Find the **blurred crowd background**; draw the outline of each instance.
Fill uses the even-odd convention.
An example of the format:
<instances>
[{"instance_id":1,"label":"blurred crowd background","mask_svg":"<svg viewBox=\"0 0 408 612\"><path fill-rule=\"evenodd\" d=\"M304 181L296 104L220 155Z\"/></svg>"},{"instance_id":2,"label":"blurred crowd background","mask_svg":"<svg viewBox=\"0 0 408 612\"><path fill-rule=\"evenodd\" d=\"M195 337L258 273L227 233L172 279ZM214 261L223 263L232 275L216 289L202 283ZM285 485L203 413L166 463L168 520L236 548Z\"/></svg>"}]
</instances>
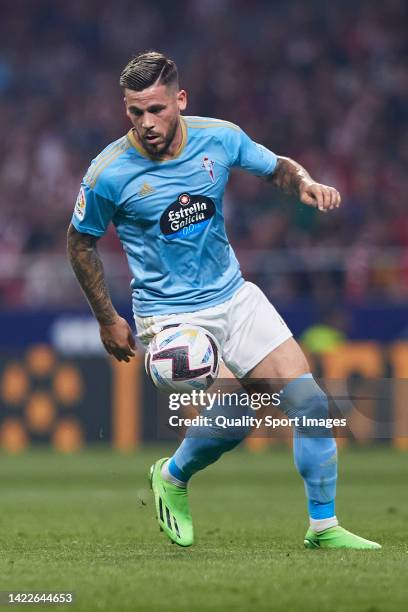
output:
<instances>
[{"instance_id":1,"label":"blurred crowd background","mask_svg":"<svg viewBox=\"0 0 408 612\"><path fill-rule=\"evenodd\" d=\"M129 130L118 82L121 69L138 51L157 49L173 57L179 66L181 85L189 94L188 114L223 118L239 124L250 136L280 154L296 158L319 181L336 186L344 196L341 212L323 215L282 197L260 180L238 171L232 176L225 201L228 232L247 277L259 283L273 300L284 305L305 298L326 306L377 300L398 305L408 302L408 70L408 4L402 0L368 1L192 0L161 1L133 0L86 0L82 2L3 0L0 24L0 198L0 301L5 308L84 304L65 259L65 235L81 180L92 158L109 143ZM114 298L129 302L129 278L124 256L112 231L100 241Z\"/></svg>"},{"instance_id":2,"label":"blurred crowd background","mask_svg":"<svg viewBox=\"0 0 408 612\"><path fill-rule=\"evenodd\" d=\"M318 181L336 186L343 195L343 207L325 215L282 196L263 180L234 170L225 199L227 230L247 278L259 284L274 303L308 353L317 376L355 381L364 397L380 398L363 410L369 431L356 431L356 439L370 440L379 434L376 423L390 423L388 434L400 448L408 448L401 425L406 414L405 395L394 390L386 402L380 377L407 378L408 339L408 115L408 5L405 0L64 0L1 0L0 19L0 449L23 450L30 442L49 442L61 450L75 450L85 442L110 441L118 448L133 448L142 440L158 439L150 385L143 377L143 359L140 354L127 368L105 359L98 329L69 266L65 252L66 234L81 181L92 159L108 144L129 130L119 83L120 70L138 52L155 48L173 57L179 66L181 85L190 94L187 114L216 117L237 123L255 140L302 163ZM129 271L120 245L112 229L99 242L115 307L131 321Z\"/></svg>"}]
</instances>

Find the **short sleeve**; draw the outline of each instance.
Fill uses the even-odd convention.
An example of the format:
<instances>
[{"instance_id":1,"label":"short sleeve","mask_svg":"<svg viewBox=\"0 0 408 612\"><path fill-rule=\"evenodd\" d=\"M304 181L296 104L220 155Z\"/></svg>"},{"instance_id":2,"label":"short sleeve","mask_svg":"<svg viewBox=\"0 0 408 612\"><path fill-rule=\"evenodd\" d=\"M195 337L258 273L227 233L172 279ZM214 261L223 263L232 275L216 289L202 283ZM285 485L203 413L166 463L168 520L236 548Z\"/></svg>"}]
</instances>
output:
<instances>
[{"instance_id":1,"label":"short sleeve","mask_svg":"<svg viewBox=\"0 0 408 612\"><path fill-rule=\"evenodd\" d=\"M277 162L277 155L264 146L253 141L246 133L240 129L234 131L235 149L236 154L232 166L239 167L257 176L265 176L272 173L275 169Z\"/></svg>"},{"instance_id":2,"label":"short sleeve","mask_svg":"<svg viewBox=\"0 0 408 612\"><path fill-rule=\"evenodd\" d=\"M116 211L116 207L114 203L108 199L98 194L95 190L91 188L83 181L76 201L72 218L72 224L78 232L94 235L99 237L103 235Z\"/></svg>"}]
</instances>

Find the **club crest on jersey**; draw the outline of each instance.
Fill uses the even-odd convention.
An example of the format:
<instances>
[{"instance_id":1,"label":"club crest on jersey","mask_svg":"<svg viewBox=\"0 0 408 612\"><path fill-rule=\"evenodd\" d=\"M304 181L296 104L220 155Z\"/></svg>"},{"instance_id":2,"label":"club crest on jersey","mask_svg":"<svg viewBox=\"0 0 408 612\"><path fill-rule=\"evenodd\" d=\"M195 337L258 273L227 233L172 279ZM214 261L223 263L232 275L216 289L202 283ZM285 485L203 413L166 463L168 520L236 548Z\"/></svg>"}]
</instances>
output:
<instances>
[{"instance_id":1,"label":"club crest on jersey","mask_svg":"<svg viewBox=\"0 0 408 612\"><path fill-rule=\"evenodd\" d=\"M81 187L76 200L74 212L75 216L81 221L84 219L86 208L86 199L85 192L83 187Z\"/></svg>"},{"instance_id":2,"label":"club crest on jersey","mask_svg":"<svg viewBox=\"0 0 408 612\"><path fill-rule=\"evenodd\" d=\"M160 219L160 228L163 234L167 239L182 238L186 238L194 236L203 231L215 214L215 204L208 196L190 194L184 192L177 197L177 200L170 204L163 213Z\"/></svg>"},{"instance_id":3,"label":"club crest on jersey","mask_svg":"<svg viewBox=\"0 0 408 612\"><path fill-rule=\"evenodd\" d=\"M202 166L201 164L202 169L205 169L209 175L212 182L214 183L215 181L214 166L215 162L212 160L206 155L205 155L202 160Z\"/></svg>"}]
</instances>

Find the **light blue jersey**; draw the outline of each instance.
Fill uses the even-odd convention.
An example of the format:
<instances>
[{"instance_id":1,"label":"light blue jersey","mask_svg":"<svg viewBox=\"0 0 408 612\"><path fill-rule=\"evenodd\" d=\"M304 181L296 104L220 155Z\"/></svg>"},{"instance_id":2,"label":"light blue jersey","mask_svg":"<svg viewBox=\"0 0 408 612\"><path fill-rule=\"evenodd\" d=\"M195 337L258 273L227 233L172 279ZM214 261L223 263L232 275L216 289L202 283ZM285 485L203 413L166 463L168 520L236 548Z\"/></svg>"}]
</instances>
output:
<instances>
[{"instance_id":1,"label":"light blue jersey","mask_svg":"<svg viewBox=\"0 0 408 612\"><path fill-rule=\"evenodd\" d=\"M237 126L229 122L208 118L190 116L181 118L182 143L176 156L170 160L160 161L150 159L137 142L132 130L125 136L107 147L92 163L83 180L73 215L72 222L77 231L101 237L112 220L127 256L132 275L133 311L140 316L196 311L216 305L229 299L243 283L240 267L226 235L222 205L224 192L231 167L238 166L260 177L274 172L277 160L276 155L261 145L254 142Z\"/></svg>"}]
</instances>

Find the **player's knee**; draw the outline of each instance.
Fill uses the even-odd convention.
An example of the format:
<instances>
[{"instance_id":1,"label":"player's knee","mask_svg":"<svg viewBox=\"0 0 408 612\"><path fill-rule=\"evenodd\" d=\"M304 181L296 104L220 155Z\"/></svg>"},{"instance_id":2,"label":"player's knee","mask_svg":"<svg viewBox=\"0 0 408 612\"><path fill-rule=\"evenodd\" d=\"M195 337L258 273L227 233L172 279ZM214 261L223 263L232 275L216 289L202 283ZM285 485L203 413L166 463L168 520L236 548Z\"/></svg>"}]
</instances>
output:
<instances>
[{"instance_id":1,"label":"player's knee","mask_svg":"<svg viewBox=\"0 0 408 612\"><path fill-rule=\"evenodd\" d=\"M326 419L328 416L328 400L326 395L310 374L298 378L290 382L283 390L281 408L289 418L304 417L307 419Z\"/></svg>"}]
</instances>

